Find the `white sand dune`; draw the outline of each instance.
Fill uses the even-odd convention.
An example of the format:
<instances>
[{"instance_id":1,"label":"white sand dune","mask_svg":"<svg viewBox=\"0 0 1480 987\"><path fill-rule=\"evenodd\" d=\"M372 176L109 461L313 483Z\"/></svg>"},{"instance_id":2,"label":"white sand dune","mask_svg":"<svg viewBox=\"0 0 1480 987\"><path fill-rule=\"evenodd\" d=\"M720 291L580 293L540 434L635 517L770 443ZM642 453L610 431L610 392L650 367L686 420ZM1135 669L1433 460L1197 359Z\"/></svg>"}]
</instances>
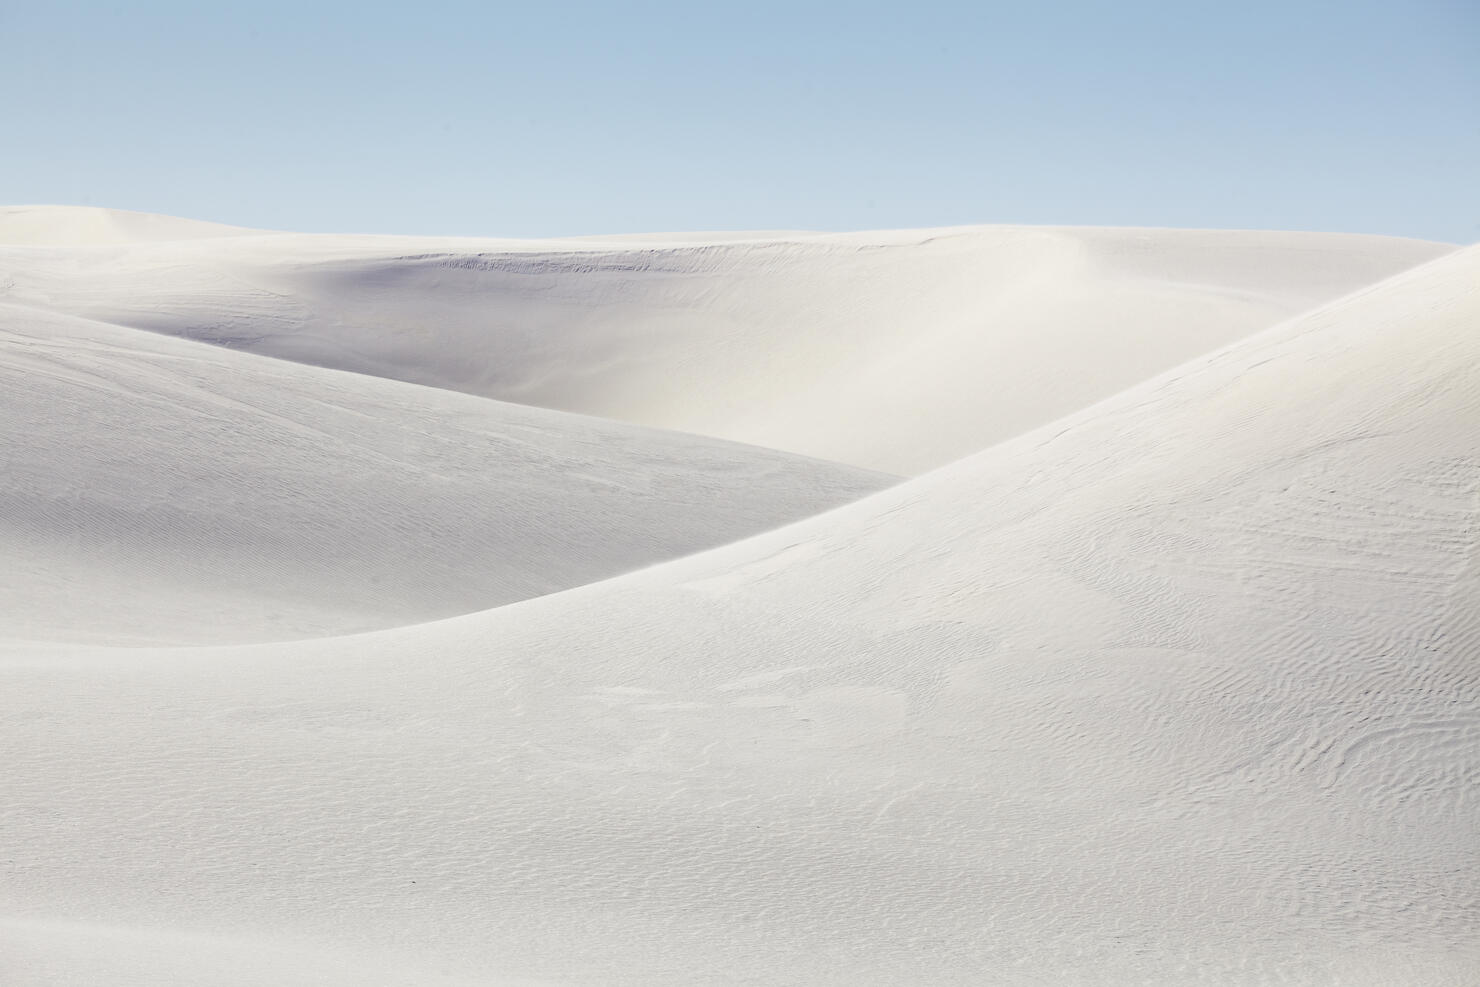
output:
<instances>
[{"instance_id":1,"label":"white sand dune","mask_svg":"<svg viewBox=\"0 0 1480 987\"><path fill-rule=\"evenodd\" d=\"M183 218L122 210L89 207L49 206L0 206L0 244L32 246L91 246L186 240L255 234L263 231Z\"/></svg>"},{"instance_id":2,"label":"white sand dune","mask_svg":"<svg viewBox=\"0 0 1480 987\"><path fill-rule=\"evenodd\" d=\"M324 636L436 619L575 586L734 540L857 498L891 483L893 478L792 455L272 360L41 311L0 304L0 580L0 637L121 643L222 643Z\"/></svg>"},{"instance_id":3,"label":"white sand dune","mask_svg":"<svg viewBox=\"0 0 1480 987\"><path fill-rule=\"evenodd\" d=\"M127 651L9 646L0 660L4 764L0 898L8 982L88 982L194 984L250 941L260 982L301 982L310 963L317 983L796 984L1473 984L1480 965L1480 469L1480 247L1441 259L1170 371L1078 414L841 509L715 551L484 613L360 636L267 647ZM334 972L340 955L378 958Z\"/></svg>"},{"instance_id":4,"label":"white sand dune","mask_svg":"<svg viewBox=\"0 0 1480 987\"><path fill-rule=\"evenodd\" d=\"M1198 355L1452 249L1446 245L1383 237L1301 233L988 227L856 234L767 234L522 241L274 234L203 240L0 250L0 298L292 360L421 383L511 401L730 439L899 474L917 474L1057 418ZM66 211L58 221L64 227L86 225Z\"/></svg>"}]
</instances>

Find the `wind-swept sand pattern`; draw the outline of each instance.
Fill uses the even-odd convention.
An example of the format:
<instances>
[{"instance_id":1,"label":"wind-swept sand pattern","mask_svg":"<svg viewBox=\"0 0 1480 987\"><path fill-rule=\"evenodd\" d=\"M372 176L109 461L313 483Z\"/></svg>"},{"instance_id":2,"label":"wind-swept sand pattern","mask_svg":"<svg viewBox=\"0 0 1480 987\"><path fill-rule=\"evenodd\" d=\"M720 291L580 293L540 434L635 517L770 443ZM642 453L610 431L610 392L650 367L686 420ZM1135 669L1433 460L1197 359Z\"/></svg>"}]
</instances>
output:
<instances>
[{"instance_id":1,"label":"wind-swept sand pattern","mask_svg":"<svg viewBox=\"0 0 1480 987\"><path fill-rule=\"evenodd\" d=\"M1480 331L1480 247L1438 259L1168 370L1107 400L855 503L711 551L485 612L354 636L264 645L173 649L11 644L0 653L4 807L0 969L14 982L194 984L222 969L218 982L664 984L1471 984L1480 964Z\"/></svg>"}]
</instances>

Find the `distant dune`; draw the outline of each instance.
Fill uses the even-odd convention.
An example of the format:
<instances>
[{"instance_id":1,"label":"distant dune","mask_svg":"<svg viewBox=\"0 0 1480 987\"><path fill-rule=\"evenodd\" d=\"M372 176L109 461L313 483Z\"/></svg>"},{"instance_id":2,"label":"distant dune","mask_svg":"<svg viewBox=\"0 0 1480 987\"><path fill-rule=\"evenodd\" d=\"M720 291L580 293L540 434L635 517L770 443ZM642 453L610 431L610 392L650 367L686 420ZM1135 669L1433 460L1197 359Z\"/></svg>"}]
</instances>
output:
<instances>
[{"instance_id":1,"label":"distant dune","mask_svg":"<svg viewBox=\"0 0 1480 987\"><path fill-rule=\"evenodd\" d=\"M80 248L0 250L8 275L0 285L0 301L10 300L292 360L432 385L504 400L730 439L897 474L920 473L1079 409L1192 357L1448 251L1450 246L1394 238L1322 234L988 227L856 234L724 234L707 243L690 237L521 241L280 234ZM57 224L67 229L102 222L64 211Z\"/></svg>"},{"instance_id":2,"label":"distant dune","mask_svg":"<svg viewBox=\"0 0 1480 987\"><path fill-rule=\"evenodd\" d=\"M0 206L0 245L25 246L96 246L199 239L244 235L262 232L245 228L168 216L120 210L87 207L31 206Z\"/></svg>"},{"instance_id":3,"label":"distant dune","mask_svg":"<svg viewBox=\"0 0 1480 987\"><path fill-rule=\"evenodd\" d=\"M980 985L1269 984L1470 987L1480 956L1480 250L1363 237L1162 231L978 230L792 237L700 246L449 245L267 234L179 246L17 247L1 252L0 399L10 404L0 548L16 575L1 577L0 674L0 867L0 983L26 985ZM491 400L458 390L675 419L905 468L971 453L905 482L811 459ZM178 640L273 641L273 606L322 628L385 617L374 633L210 647L119 646ZM465 613L479 594L528 595L557 592ZM356 367L358 377L266 357ZM238 354L138 328L249 349Z\"/></svg>"}]
</instances>

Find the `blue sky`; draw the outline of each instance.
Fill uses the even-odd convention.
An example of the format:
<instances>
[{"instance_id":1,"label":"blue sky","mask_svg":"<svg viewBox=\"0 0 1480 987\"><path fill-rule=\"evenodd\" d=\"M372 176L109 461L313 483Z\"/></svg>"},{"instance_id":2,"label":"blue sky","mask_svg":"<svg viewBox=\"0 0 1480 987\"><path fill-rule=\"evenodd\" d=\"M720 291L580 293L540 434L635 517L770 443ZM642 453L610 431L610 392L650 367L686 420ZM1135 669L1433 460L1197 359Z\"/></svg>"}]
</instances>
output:
<instances>
[{"instance_id":1,"label":"blue sky","mask_svg":"<svg viewBox=\"0 0 1480 987\"><path fill-rule=\"evenodd\" d=\"M994 222L1346 230L1469 242L1480 240L1480 4L1472 0L1102 3L578 3L79 3L0 0L0 80L7 103L0 132L0 202L104 205L281 229L528 236L633 231L759 228L854 229Z\"/></svg>"}]
</instances>

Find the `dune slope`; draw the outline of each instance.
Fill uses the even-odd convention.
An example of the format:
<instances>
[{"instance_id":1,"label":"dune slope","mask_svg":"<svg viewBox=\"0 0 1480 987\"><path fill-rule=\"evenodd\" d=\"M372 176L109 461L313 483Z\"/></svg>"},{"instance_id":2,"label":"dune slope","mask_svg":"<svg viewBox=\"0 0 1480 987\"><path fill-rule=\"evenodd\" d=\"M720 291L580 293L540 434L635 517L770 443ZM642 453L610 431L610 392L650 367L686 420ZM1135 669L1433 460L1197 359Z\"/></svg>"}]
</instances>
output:
<instances>
[{"instance_id":1,"label":"dune slope","mask_svg":"<svg viewBox=\"0 0 1480 987\"><path fill-rule=\"evenodd\" d=\"M42 206L0 206L0 244L28 246L91 246L186 240L253 234L261 231L215 223L132 211L90 207Z\"/></svg>"},{"instance_id":2,"label":"dune slope","mask_svg":"<svg viewBox=\"0 0 1480 987\"><path fill-rule=\"evenodd\" d=\"M873 492L893 478L801 457L278 361L36 310L0 304L0 573L0 637L118 644L243 642L341 634L465 613L600 579L769 529Z\"/></svg>"},{"instance_id":3,"label":"dune slope","mask_svg":"<svg viewBox=\"0 0 1480 987\"><path fill-rule=\"evenodd\" d=\"M530 241L271 234L178 242L0 250L0 298L307 363L395 378L522 403L725 438L901 474L918 474L1076 410L1181 362L1452 249L1445 245L1382 237L1300 233L987 227L852 234L818 234Z\"/></svg>"},{"instance_id":4,"label":"dune slope","mask_svg":"<svg viewBox=\"0 0 1480 987\"><path fill-rule=\"evenodd\" d=\"M1473 802L1480 747L1480 252L1470 248L1194 362L1072 417L831 513L689 559L481 614L356 637L281 646L130 653L9 648L0 669L12 716L0 721L9 798L0 844L26 848L0 884L14 983L42 983L49 960L85 938L88 966L156 984L188 983L206 942L260 940L256 961L295 971L295 949L392 954L377 976L346 971L343 983L412 983L397 970L495 983L626 984L1470 984L1479 963L1480 832ZM149 952L139 943L172 938L187 948Z\"/></svg>"}]
</instances>

